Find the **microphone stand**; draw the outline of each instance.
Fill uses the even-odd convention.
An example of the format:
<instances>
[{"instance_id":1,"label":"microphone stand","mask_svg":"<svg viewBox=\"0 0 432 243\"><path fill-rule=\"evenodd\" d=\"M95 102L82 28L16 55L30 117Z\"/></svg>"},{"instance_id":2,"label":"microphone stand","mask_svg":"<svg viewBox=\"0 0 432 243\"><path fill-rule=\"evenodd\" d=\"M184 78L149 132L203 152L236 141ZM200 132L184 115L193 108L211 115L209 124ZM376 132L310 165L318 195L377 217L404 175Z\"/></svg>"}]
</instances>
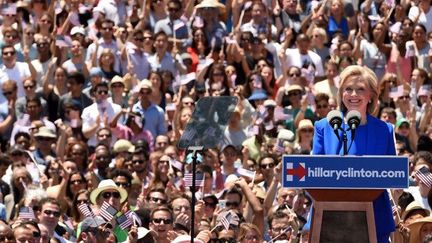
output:
<instances>
[{"instance_id":1,"label":"microphone stand","mask_svg":"<svg viewBox=\"0 0 432 243\"><path fill-rule=\"evenodd\" d=\"M343 154L344 156L348 154L348 146L347 131L345 129L341 129L343 130Z\"/></svg>"}]
</instances>

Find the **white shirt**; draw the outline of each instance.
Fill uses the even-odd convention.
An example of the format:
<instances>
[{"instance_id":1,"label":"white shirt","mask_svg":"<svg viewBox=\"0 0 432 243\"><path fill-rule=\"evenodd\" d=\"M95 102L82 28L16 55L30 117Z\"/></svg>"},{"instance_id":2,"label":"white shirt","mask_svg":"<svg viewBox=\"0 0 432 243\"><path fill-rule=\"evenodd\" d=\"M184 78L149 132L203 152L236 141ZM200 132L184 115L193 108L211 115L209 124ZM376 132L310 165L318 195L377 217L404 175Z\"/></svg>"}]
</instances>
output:
<instances>
[{"instance_id":1,"label":"white shirt","mask_svg":"<svg viewBox=\"0 0 432 243\"><path fill-rule=\"evenodd\" d=\"M23 84L24 79L31 76L30 70L28 64L24 62L19 62L17 61L13 68L9 69L3 63L0 67L0 84L8 80L12 80L16 82L17 86L17 97L25 96L25 94Z\"/></svg>"},{"instance_id":2,"label":"white shirt","mask_svg":"<svg viewBox=\"0 0 432 243\"><path fill-rule=\"evenodd\" d=\"M308 62L311 63L315 66L315 77L320 77L325 75L323 66L321 58L319 55L312 51L308 50L308 54L304 55L300 53L299 49L295 48L293 49L287 49L286 52L286 59L287 67L295 66L299 68L302 68L304 64Z\"/></svg>"},{"instance_id":3,"label":"white shirt","mask_svg":"<svg viewBox=\"0 0 432 243\"><path fill-rule=\"evenodd\" d=\"M108 118L108 122L111 122L115 115L120 112L121 108L119 105L106 101L106 107L104 112L100 107L102 106L95 103L94 103L84 109L81 116L83 124L82 125L82 129L83 131L88 129L93 126L96 122L98 117L101 117L101 123L102 125L103 114L105 113ZM89 137L88 144L90 146L96 146L97 144L96 133L95 135L90 138ZM112 146L115 141L117 141L117 137L113 134L112 135Z\"/></svg>"},{"instance_id":4,"label":"white shirt","mask_svg":"<svg viewBox=\"0 0 432 243\"><path fill-rule=\"evenodd\" d=\"M129 55L130 60L132 63L134 67L134 73L138 76L136 77L140 80L147 78L150 72L151 68L151 66L149 62L146 54L142 51L140 55L137 51L136 51L138 47L137 47L132 43L127 41L126 46L127 55Z\"/></svg>"},{"instance_id":5,"label":"white shirt","mask_svg":"<svg viewBox=\"0 0 432 243\"><path fill-rule=\"evenodd\" d=\"M432 9L431 7L427 13L421 12L421 13L418 19L418 23L424 25L426 28L428 34L431 30L432 32ZM413 21L416 19L419 13L419 8L416 6L412 6L409 11L408 17Z\"/></svg>"}]
</instances>

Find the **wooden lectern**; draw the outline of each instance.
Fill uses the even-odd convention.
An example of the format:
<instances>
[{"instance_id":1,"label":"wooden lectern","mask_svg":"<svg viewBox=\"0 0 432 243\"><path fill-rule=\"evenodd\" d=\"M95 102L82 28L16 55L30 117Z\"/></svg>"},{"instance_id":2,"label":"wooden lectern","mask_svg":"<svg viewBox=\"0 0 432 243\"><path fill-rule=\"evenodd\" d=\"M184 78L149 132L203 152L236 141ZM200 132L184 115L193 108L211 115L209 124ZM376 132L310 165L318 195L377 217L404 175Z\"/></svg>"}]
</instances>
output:
<instances>
[{"instance_id":1,"label":"wooden lectern","mask_svg":"<svg viewBox=\"0 0 432 243\"><path fill-rule=\"evenodd\" d=\"M376 233L373 206L373 202L384 190L367 190L363 189L351 190L338 189L334 190L320 189L308 189L309 194L314 198L314 204L310 236L310 242L315 243L347 243L351 242L360 243L376 243Z\"/></svg>"}]
</instances>

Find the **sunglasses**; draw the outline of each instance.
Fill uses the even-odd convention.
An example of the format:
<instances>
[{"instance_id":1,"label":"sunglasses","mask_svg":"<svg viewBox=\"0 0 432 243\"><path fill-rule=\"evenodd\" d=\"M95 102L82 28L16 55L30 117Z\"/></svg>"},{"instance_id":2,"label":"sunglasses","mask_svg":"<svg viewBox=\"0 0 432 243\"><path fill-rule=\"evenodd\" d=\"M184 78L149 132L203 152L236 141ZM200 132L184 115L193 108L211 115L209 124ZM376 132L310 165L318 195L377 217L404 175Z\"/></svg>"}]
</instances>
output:
<instances>
[{"instance_id":1,"label":"sunglasses","mask_svg":"<svg viewBox=\"0 0 432 243\"><path fill-rule=\"evenodd\" d=\"M241 204L239 202L226 202L226 207L237 207Z\"/></svg>"},{"instance_id":2,"label":"sunglasses","mask_svg":"<svg viewBox=\"0 0 432 243\"><path fill-rule=\"evenodd\" d=\"M14 91L4 91L2 92L4 96L8 96L14 93Z\"/></svg>"},{"instance_id":3,"label":"sunglasses","mask_svg":"<svg viewBox=\"0 0 432 243\"><path fill-rule=\"evenodd\" d=\"M260 166L263 170L264 169L274 168L275 164L274 163L271 163L267 164L263 164Z\"/></svg>"},{"instance_id":4,"label":"sunglasses","mask_svg":"<svg viewBox=\"0 0 432 243\"><path fill-rule=\"evenodd\" d=\"M117 199L121 198L120 197L120 193L118 192L104 192L103 194L102 192L102 196L104 199L108 199L112 197L113 197Z\"/></svg>"},{"instance_id":5,"label":"sunglasses","mask_svg":"<svg viewBox=\"0 0 432 243\"><path fill-rule=\"evenodd\" d=\"M181 9L178 8L168 8L168 12L177 12Z\"/></svg>"},{"instance_id":6,"label":"sunglasses","mask_svg":"<svg viewBox=\"0 0 432 243\"><path fill-rule=\"evenodd\" d=\"M121 88L124 86L121 84L112 84L111 87L114 88Z\"/></svg>"},{"instance_id":7,"label":"sunglasses","mask_svg":"<svg viewBox=\"0 0 432 243\"><path fill-rule=\"evenodd\" d=\"M60 212L57 211L45 210L44 209L43 213L48 216L52 215L53 216L57 218L60 217Z\"/></svg>"},{"instance_id":8,"label":"sunglasses","mask_svg":"<svg viewBox=\"0 0 432 243\"><path fill-rule=\"evenodd\" d=\"M167 200L160 198L154 197L150 197L150 200L155 203L161 202L159 203L163 204L167 203Z\"/></svg>"},{"instance_id":9,"label":"sunglasses","mask_svg":"<svg viewBox=\"0 0 432 243\"><path fill-rule=\"evenodd\" d=\"M142 164L146 161L142 160L133 160L132 163L137 164Z\"/></svg>"},{"instance_id":10,"label":"sunglasses","mask_svg":"<svg viewBox=\"0 0 432 243\"><path fill-rule=\"evenodd\" d=\"M125 183L121 182L115 182L115 184L119 187L127 188L130 187L130 184L126 182Z\"/></svg>"},{"instance_id":11,"label":"sunglasses","mask_svg":"<svg viewBox=\"0 0 432 243\"><path fill-rule=\"evenodd\" d=\"M400 99L405 100L409 100L410 98L410 96L408 95L406 96L401 96Z\"/></svg>"},{"instance_id":12,"label":"sunglasses","mask_svg":"<svg viewBox=\"0 0 432 243\"><path fill-rule=\"evenodd\" d=\"M171 219L155 218L156 219L152 219L152 222L155 224L171 224L172 222L172 220Z\"/></svg>"},{"instance_id":13,"label":"sunglasses","mask_svg":"<svg viewBox=\"0 0 432 243\"><path fill-rule=\"evenodd\" d=\"M114 29L111 27L102 27L102 30L108 31L112 31Z\"/></svg>"},{"instance_id":14,"label":"sunglasses","mask_svg":"<svg viewBox=\"0 0 432 243\"><path fill-rule=\"evenodd\" d=\"M144 41L144 37L135 37L134 40L137 41L141 42Z\"/></svg>"},{"instance_id":15,"label":"sunglasses","mask_svg":"<svg viewBox=\"0 0 432 243\"><path fill-rule=\"evenodd\" d=\"M37 47L44 47L48 46L48 43L37 43Z\"/></svg>"},{"instance_id":16,"label":"sunglasses","mask_svg":"<svg viewBox=\"0 0 432 243\"><path fill-rule=\"evenodd\" d=\"M26 85L28 86L24 86L23 85L24 89L29 90L33 89L35 86L33 85Z\"/></svg>"},{"instance_id":17,"label":"sunglasses","mask_svg":"<svg viewBox=\"0 0 432 243\"><path fill-rule=\"evenodd\" d=\"M159 160L159 164L169 164L170 161L168 160Z\"/></svg>"},{"instance_id":18,"label":"sunglasses","mask_svg":"<svg viewBox=\"0 0 432 243\"><path fill-rule=\"evenodd\" d=\"M53 140L53 138L43 137L36 137L36 140L39 141L44 142L48 142Z\"/></svg>"},{"instance_id":19,"label":"sunglasses","mask_svg":"<svg viewBox=\"0 0 432 243\"><path fill-rule=\"evenodd\" d=\"M106 90L101 90L97 92L99 95L107 95L108 93L108 91Z\"/></svg>"},{"instance_id":20,"label":"sunglasses","mask_svg":"<svg viewBox=\"0 0 432 243\"><path fill-rule=\"evenodd\" d=\"M11 51L9 52L3 52L3 55L6 56L11 56L15 55L15 51Z\"/></svg>"},{"instance_id":21,"label":"sunglasses","mask_svg":"<svg viewBox=\"0 0 432 243\"><path fill-rule=\"evenodd\" d=\"M152 38L152 36L144 36L143 39L146 40L151 40Z\"/></svg>"},{"instance_id":22,"label":"sunglasses","mask_svg":"<svg viewBox=\"0 0 432 243\"><path fill-rule=\"evenodd\" d=\"M295 72L297 73L290 73L289 76L292 77L300 77L301 75L302 74Z\"/></svg>"},{"instance_id":23,"label":"sunglasses","mask_svg":"<svg viewBox=\"0 0 432 243\"><path fill-rule=\"evenodd\" d=\"M140 93L142 95L147 95L151 93L150 91L146 90L141 90Z\"/></svg>"}]
</instances>

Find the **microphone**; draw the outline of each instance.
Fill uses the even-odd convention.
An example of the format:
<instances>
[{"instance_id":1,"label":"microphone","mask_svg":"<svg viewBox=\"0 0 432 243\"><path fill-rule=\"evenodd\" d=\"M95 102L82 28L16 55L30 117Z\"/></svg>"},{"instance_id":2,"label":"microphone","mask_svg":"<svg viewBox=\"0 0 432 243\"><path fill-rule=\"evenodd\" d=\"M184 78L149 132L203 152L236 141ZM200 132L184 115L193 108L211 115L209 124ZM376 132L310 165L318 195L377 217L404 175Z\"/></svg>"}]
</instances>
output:
<instances>
[{"instance_id":1,"label":"microphone","mask_svg":"<svg viewBox=\"0 0 432 243\"><path fill-rule=\"evenodd\" d=\"M338 131L341 128L343 120L341 115L340 112L341 111L333 110L328 113L326 118L330 125L333 129L336 136L337 136L338 140L340 140L339 134Z\"/></svg>"},{"instance_id":2,"label":"microphone","mask_svg":"<svg viewBox=\"0 0 432 243\"><path fill-rule=\"evenodd\" d=\"M350 110L346 116L347 122L350 130L355 130L360 124L361 120L361 116L360 112L356 111L357 110L352 110L351 112Z\"/></svg>"}]
</instances>

